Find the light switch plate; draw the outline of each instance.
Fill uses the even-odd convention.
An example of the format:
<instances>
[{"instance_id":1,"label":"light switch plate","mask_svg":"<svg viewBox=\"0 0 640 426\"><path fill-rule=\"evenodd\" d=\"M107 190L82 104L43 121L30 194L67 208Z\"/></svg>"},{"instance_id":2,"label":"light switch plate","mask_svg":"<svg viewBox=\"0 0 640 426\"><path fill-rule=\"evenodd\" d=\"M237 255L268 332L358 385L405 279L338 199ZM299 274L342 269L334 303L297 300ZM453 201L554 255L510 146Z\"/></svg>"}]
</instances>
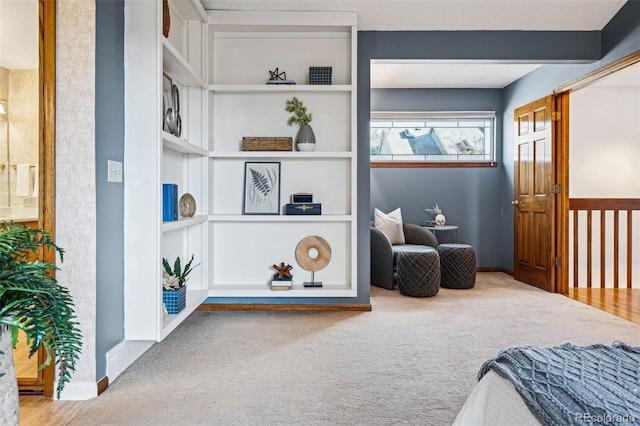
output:
<instances>
[{"instance_id":1,"label":"light switch plate","mask_svg":"<svg viewBox=\"0 0 640 426\"><path fill-rule=\"evenodd\" d=\"M107 182L113 182L120 183L123 181L122 176L122 162L116 161L108 160L108 175Z\"/></svg>"}]
</instances>

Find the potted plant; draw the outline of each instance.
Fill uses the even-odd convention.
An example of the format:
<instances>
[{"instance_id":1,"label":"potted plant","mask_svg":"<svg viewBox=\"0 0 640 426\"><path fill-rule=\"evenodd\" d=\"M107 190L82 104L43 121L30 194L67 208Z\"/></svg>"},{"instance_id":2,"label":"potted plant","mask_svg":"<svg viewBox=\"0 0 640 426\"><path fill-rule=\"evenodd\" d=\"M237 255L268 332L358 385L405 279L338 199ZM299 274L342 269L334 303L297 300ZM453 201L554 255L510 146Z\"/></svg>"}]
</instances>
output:
<instances>
[{"instance_id":1,"label":"potted plant","mask_svg":"<svg viewBox=\"0 0 640 426\"><path fill-rule=\"evenodd\" d=\"M197 265L191 266L194 259L194 254L182 270L180 257L177 257L172 268L166 258L162 259L164 269L163 276L163 302L166 308L168 314L177 314L185 308L186 304L186 286L187 278L190 273Z\"/></svg>"},{"instance_id":2,"label":"potted plant","mask_svg":"<svg viewBox=\"0 0 640 426\"><path fill-rule=\"evenodd\" d=\"M435 225L436 226L440 227L445 225L446 221L446 219L442 212L441 208L436 204L431 208L429 209L424 209L426 212L435 215L434 221Z\"/></svg>"},{"instance_id":3,"label":"potted plant","mask_svg":"<svg viewBox=\"0 0 640 426\"><path fill-rule=\"evenodd\" d=\"M63 261L63 250L54 244L51 235L41 230L12 223L0 224L0 404L3 408L0 415L0 425L17 425L19 420L19 405L18 388L12 352L16 345L18 337L18 330L23 330L30 349L30 356L34 355L41 346L45 349L46 359L40 367L41 369L54 362L57 368L57 399L70 379L81 350L81 334L75 321L74 304L68 289L58 284L53 273L58 267L42 258L42 250L55 250Z\"/></svg>"},{"instance_id":4,"label":"potted plant","mask_svg":"<svg viewBox=\"0 0 640 426\"><path fill-rule=\"evenodd\" d=\"M294 114L287 120L287 125L290 126L296 124L300 126L296 135L295 141L297 149L300 151L314 151L316 142L315 136L311 127L309 124L312 120L312 114L307 112L307 109L303 102L294 96L292 99L286 101L286 105L285 110Z\"/></svg>"}]
</instances>

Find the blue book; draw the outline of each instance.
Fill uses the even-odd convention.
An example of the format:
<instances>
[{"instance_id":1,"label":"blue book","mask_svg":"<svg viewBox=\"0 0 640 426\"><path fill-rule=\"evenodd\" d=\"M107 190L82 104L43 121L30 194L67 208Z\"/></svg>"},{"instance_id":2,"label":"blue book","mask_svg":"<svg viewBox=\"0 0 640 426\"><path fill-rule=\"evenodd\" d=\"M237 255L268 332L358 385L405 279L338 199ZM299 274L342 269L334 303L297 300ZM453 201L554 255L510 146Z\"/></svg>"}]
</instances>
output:
<instances>
[{"instance_id":1,"label":"blue book","mask_svg":"<svg viewBox=\"0 0 640 426\"><path fill-rule=\"evenodd\" d=\"M163 184L163 221L165 222L174 221L178 220L178 186L175 184Z\"/></svg>"}]
</instances>

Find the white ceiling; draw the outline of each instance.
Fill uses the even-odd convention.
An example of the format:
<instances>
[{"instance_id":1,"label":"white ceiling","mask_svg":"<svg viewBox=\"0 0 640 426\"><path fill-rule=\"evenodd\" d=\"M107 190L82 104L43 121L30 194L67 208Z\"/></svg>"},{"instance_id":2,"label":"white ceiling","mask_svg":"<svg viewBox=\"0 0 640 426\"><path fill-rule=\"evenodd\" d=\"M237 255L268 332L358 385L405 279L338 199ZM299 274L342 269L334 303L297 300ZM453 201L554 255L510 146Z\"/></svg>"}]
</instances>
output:
<instances>
[{"instance_id":1,"label":"white ceiling","mask_svg":"<svg viewBox=\"0 0 640 426\"><path fill-rule=\"evenodd\" d=\"M201 0L206 9L243 10L358 11L358 28L362 30L383 31L417 30L424 31L447 30L521 30L540 31L573 30L578 31L601 30L624 4L626 0L383 0ZM429 61L377 62L371 66L371 86L375 88L429 87L434 88L502 88L538 67L541 64L517 64L464 62L446 63Z\"/></svg>"}]
</instances>

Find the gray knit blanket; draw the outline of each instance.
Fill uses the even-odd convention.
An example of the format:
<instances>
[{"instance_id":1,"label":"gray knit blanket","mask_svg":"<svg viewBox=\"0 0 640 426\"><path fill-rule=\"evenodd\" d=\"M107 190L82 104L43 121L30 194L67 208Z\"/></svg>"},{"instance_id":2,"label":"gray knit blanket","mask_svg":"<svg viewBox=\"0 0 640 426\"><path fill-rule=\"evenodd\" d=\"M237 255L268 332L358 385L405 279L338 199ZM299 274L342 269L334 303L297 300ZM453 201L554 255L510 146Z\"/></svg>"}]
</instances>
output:
<instances>
[{"instance_id":1,"label":"gray knit blanket","mask_svg":"<svg viewBox=\"0 0 640 426\"><path fill-rule=\"evenodd\" d=\"M530 410L543 425L576 425L580 424L601 425L619 425L640 424L640 347L632 347L620 342L616 342L611 346L597 344L584 347L579 347L568 343L555 347L546 348L528 347L516 347L503 350L495 357L485 362L478 373L478 381L491 369L512 382Z\"/></svg>"}]
</instances>

